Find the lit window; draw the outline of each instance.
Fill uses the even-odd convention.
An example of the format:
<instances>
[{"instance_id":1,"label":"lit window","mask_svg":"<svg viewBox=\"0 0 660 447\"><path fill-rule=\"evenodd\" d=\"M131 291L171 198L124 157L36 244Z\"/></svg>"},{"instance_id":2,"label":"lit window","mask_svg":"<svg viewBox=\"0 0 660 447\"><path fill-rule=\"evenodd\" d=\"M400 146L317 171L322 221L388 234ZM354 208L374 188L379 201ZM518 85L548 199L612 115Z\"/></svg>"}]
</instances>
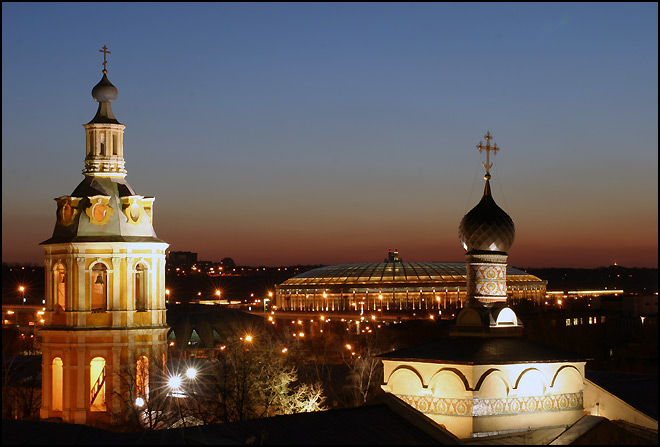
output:
<instances>
[{"instance_id":1,"label":"lit window","mask_svg":"<svg viewBox=\"0 0 660 447\"><path fill-rule=\"evenodd\" d=\"M105 360L101 357L95 357L90 363L90 393L91 411L106 411L105 381Z\"/></svg>"},{"instance_id":2,"label":"lit window","mask_svg":"<svg viewBox=\"0 0 660 447\"><path fill-rule=\"evenodd\" d=\"M149 392L149 375L148 358L145 356L140 356L137 361L136 370L136 393L137 397L148 398Z\"/></svg>"},{"instance_id":3,"label":"lit window","mask_svg":"<svg viewBox=\"0 0 660 447\"><path fill-rule=\"evenodd\" d=\"M571 325L571 321L570 319L566 319L566 326L570 326Z\"/></svg>"},{"instance_id":4,"label":"lit window","mask_svg":"<svg viewBox=\"0 0 660 447\"><path fill-rule=\"evenodd\" d=\"M605 318L605 316L601 316L601 323L604 323L605 321L606 316Z\"/></svg>"},{"instance_id":5,"label":"lit window","mask_svg":"<svg viewBox=\"0 0 660 447\"><path fill-rule=\"evenodd\" d=\"M147 270L143 264L138 264L136 268L135 275L135 309L138 311L143 311L147 310L148 305L147 282Z\"/></svg>"},{"instance_id":6,"label":"lit window","mask_svg":"<svg viewBox=\"0 0 660 447\"><path fill-rule=\"evenodd\" d=\"M52 366L52 396L51 409L54 411L62 411L63 393L63 363L61 358L57 357L53 359Z\"/></svg>"},{"instance_id":7,"label":"lit window","mask_svg":"<svg viewBox=\"0 0 660 447\"><path fill-rule=\"evenodd\" d=\"M92 281L92 286L91 309L94 310L106 310L107 306L107 269L105 265L101 263L97 263L93 268L91 277Z\"/></svg>"},{"instance_id":8,"label":"lit window","mask_svg":"<svg viewBox=\"0 0 660 447\"><path fill-rule=\"evenodd\" d=\"M55 272L56 294L56 302L57 306L63 310L65 309L66 287L65 267L61 263L57 265Z\"/></svg>"},{"instance_id":9,"label":"lit window","mask_svg":"<svg viewBox=\"0 0 660 447\"><path fill-rule=\"evenodd\" d=\"M573 325L578 325L578 318L574 318L573 321Z\"/></svg>"}]
</instances>

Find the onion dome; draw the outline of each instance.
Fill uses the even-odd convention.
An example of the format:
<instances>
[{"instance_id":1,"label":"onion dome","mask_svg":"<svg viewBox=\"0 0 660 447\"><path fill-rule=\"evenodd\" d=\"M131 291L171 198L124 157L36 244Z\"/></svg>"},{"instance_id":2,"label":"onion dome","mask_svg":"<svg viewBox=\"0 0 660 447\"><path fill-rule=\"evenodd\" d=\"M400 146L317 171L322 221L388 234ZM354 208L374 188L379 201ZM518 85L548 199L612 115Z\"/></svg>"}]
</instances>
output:
<instances>
[{"instance_id":1,"label":"onion dome","mask_svg":"<svg viewBox=\"0 0 660 447\"><path fill-rule=\"evenodd\" d=\"M116 87L111 83L107 77L107 74L104 73L102 78L100 82L93 88L91 93L94 99L98 102L112 102L116 99L118 95L118 91Z\"/></svg>"},{"instance_id":2,"label":"onion dome","mask_svg":"<svg viewBox=\"0 0 660 447\"><path fill-rule=\"evenodd\" d=\"M515 233L514 223L508 214L497 205L492 196L489 183L490 177L487 173L484 194L480 202L464 216L459 226L459 238L464 248L469 252L476 251L507 252L513 244Z\"/></svg>"},{"instance_id":3,"label":"onion dome","mask_svg":"<svg viewBox=\"0 0 660 447\"><path fill-rule=\"evenodd\" d=\"M117 99L118 95L118 89L109 81L105 69L103 76L99 83L95 85L91 92L93 99L100 103L95 117L89 123L105 123L120 124L114 115L110 103Z\"/></svg>"}]
</instances>

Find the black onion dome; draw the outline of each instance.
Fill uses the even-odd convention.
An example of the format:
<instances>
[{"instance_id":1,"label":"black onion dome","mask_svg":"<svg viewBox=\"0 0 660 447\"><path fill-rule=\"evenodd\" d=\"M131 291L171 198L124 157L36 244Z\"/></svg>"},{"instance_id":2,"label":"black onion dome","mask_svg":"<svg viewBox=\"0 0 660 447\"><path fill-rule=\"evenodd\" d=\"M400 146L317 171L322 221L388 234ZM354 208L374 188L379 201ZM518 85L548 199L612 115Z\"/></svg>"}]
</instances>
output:
<instances>
[{"instance_id":1,"label":"black onion dome","mask_svg":"<svg viewBox=\"0 0 660 447\"><path fill-rule=\"evenodd\" d=\"M489 180L487 177L484 195L479 203L470 211L464 216L459 226L459 238L464 248L468 251L483 251L508 252L513 243L515 234L514 224L510 216L495 203L490 190Z\"/></svg>"},{"instance_id":2,"label":"black onion dome","mask_svg":"<svg viewBox=\"0 0 660 447\"><path fill-rule=\"evenodd\" d=\"M91 93L94 99L98 102L113 102L118 96L118 91L116 87L110 82L105 72L100 82L93 88Z\"/></svg>"},{"instance_id":3,"label":"black onion dome","mask_svg":"<svg viewBox=\"0 0 660 447\"><path fill-rule=\"evenodd\" d=\"M92 96L99 104L97 112L93 119L87 124L96 123L102 123L121 124L115 117L111 107L111 103L118 98L118 90L109 80L104 72L101 80L92 90Z\"/></svg>"}]
</instances>

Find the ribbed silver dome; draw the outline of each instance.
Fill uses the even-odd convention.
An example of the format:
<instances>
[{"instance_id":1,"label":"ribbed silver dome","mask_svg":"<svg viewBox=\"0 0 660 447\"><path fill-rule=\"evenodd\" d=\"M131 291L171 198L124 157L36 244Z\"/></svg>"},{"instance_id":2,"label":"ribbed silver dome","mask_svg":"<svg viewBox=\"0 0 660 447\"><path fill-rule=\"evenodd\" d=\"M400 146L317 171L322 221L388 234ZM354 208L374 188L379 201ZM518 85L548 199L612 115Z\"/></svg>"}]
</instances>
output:
<instances>
[{"instance_id":1,"label":"ribbed silver dome","mask_svg":"<svg viewBox=\"0 0 660 447\"><path fill-rule=\"evenodd\" d=\"M508 214L497 205L492 197L490 190L489 180L487 177L484 195L479 203L470 211L464 216L459 226L459 238L464 248L468 251L481 251L508 252L513 243L515 235L514 223Z\"/></svg>"}]
</instances>

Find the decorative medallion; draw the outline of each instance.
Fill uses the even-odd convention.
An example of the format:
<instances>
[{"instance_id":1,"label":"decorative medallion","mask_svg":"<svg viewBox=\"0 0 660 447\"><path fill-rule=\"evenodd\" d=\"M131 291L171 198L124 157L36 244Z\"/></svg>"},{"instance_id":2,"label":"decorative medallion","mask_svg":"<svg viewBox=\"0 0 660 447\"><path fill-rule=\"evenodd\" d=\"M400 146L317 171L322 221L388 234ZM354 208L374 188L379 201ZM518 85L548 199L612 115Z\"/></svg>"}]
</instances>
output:
<instances>
[{"instance_id":1,"label":"decorative medallion","mask_svg":"<svg viewBox=\"0 0 660 447\"><path fill-rule=\"evenodd\" d=\"M107 223L114 212L109 205L110 196L100 196L95 196L89 197L90 205L85 211L90 219L90 222L96 225L103 225Z\"/></svg>"},{"instance_id":2,"label":"decorative medallion","mask_svg":"<svg viewBox=\"0 0 660 447\"><path fill-rule=\"evenodd\" d=\"M55 199L57 203L57 222L62 225L67 226L71 225L74 221L79 212L77 208L81 198L65 196L60 197Z\"/></svg>"},{"instance_id":3,"label":"decorative medallion","mask_svg":"<svg viewBox=\"0 0 660 447\"><path fill-rule=\"evenodd\" d=\"M153 218L152 213L153 203L155 199L154 197L143 197L141 201L145 214L149 217L150 220L153 224Z\"/></svg>"},{"instance_id":4,"label":"decorative medallion","mask_svg":"<svg viewBox=\"0 0 660 447\"><path fill-rule=\"evenodd\" d=\"M144 214L144 210L140 203L142 196L129 196L127 197L121 197L122 203L122 210L127 219L130 224L136 225L142 222L142 218Z\"/></svg>"}]
</instances>

